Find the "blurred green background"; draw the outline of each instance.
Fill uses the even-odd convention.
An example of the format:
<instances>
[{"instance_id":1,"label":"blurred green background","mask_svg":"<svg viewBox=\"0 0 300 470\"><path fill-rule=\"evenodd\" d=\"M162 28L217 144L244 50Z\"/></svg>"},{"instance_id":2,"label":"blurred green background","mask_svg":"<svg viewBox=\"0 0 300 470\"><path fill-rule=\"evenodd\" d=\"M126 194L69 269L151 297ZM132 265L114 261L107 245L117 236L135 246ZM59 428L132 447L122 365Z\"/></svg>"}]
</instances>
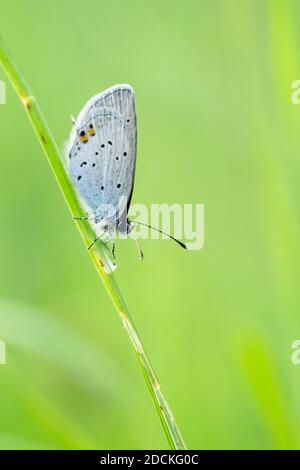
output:
<instances>
[{"instance_id":1,"label":"blurred green background","mask_svg":"<svg viewBox=\"0 0 300 470\"><path fill-rule=\"evenodd\" d=\"M136 179L133 203L205 203L205 247L199 252L185 252L169 241L142 241L146 261L140 264L132 241L118 241L117 252L118 262L117 279L189 448L300 448L300 367L291 363L291 342L300 338L300 228L299 147L300 107L291 103L291 83L300 78L300 3L296 0L224 0L148 1L2 0L0 13L2 33L36 96L60 145L64 142L71 128L70 113L75 115L91 96L116 83L130 83L136 91L139 139ZM0 200L0 339L7 343L7 365L0 367L0 448L167 448L165 437L127 337L87 255L46 160L17 97L0 70L0 78L7 83L7 104L0 106L1 143Z\"/></svg>"}]
</instances>

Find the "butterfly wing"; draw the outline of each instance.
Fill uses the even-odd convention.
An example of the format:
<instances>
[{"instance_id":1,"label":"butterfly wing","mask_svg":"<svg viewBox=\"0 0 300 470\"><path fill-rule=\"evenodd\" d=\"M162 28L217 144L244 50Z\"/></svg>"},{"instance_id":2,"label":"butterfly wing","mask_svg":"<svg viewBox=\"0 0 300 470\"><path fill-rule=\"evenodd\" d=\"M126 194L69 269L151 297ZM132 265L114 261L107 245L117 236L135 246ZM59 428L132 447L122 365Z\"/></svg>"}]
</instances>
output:
<instances>
[{"instance_id":1,"label":"butterfly wing","mask_svg":"<svg viewBox=\"0 0 300 470\"><path fill-rule=\"evenodd\" d=\"M117 85L92 98L81 111L75 122L69 141L68 150L69 173L72 182L82 198L97 220L105 225L113 211L115 227L124 212L128 209L133 191L136 157L137 131L136 123L135 100L133 89L128 85Z\"/></svg>"}]
</instances>

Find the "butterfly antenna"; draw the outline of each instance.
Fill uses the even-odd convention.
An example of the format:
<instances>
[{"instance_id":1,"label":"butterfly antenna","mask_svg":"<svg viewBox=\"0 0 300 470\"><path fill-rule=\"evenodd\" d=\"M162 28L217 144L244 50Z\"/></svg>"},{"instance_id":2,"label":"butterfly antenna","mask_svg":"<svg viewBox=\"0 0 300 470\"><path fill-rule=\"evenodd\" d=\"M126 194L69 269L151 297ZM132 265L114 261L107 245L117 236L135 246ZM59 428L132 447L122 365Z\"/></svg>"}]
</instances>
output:
<instances>
[{"instance_id":1,"label":"butterfly antenna","mask_svg":"<svg viewBox=\"0 0 300 470\"><path fill-rule=\"evenodd\" d=\"M130 221L131 224L136 224L140 225L145 226L164 235L165 235L177 243L183 248L187 250L188 250L187 246L182 242L176 238L169 234L157 228L142 222L138 221Z\"/></svg>"}]
</instances>

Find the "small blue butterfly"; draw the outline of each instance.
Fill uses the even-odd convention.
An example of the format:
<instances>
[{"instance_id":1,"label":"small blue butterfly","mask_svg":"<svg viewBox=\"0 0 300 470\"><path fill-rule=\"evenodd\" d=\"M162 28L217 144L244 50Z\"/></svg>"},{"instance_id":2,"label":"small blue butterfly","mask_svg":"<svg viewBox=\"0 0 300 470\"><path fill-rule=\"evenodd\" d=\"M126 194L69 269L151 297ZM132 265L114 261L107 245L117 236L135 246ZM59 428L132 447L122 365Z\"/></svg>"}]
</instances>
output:
<instances>
[{"instance_id":1,"label":"small blue butterfly","mask_svg":"<svg viewBox=\"0 0 300 470\"><path fill-rule=\"evenodd\" d=\"M131 200L133 190L136 161L137 133L135 101L134 91L131 86L125 85L116 85L90 99L81 111L74 123L67 147L68 169L71 180L88 211L92 213L92 219L95 223L97 238L89 247L90 249L98 239L117 230L121 232L130 233L135 224L147 225L137 221L129 221L127 215ZM184 244L176 239L178 243L185 248ZM143 254L139 248L140 258Z\"/></svg>"}]
</instances>

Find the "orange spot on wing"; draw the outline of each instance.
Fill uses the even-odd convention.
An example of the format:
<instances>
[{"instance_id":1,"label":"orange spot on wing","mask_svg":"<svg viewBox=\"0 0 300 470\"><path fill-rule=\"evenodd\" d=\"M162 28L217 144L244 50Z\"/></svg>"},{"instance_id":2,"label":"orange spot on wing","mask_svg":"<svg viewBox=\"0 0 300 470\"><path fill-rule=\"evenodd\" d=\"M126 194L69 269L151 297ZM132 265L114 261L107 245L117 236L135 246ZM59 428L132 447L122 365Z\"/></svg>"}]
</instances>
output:
<instances>
[{"instance_id":1,"label":"orange spot on wing","mask_svg":"<svg viewBox=\"0 0 300 470\"><path fill-rule=\"evenodd\" d=\"M93 127L88 129L88 133L90 136L94 136L96 133L95 128Z\"/></svg>"},{"instance_id":2,"label":"orange spot on wing","mask_svg":"<svg viewBox=\"0 0 300 470\"><path fill-rule=\"evenodd\" d=\"M80 134L79 138L82 143L84 143L88 142L88 135L87 137L86 133L81 133L83 134Z\"/></svg>"}]
</instances>

